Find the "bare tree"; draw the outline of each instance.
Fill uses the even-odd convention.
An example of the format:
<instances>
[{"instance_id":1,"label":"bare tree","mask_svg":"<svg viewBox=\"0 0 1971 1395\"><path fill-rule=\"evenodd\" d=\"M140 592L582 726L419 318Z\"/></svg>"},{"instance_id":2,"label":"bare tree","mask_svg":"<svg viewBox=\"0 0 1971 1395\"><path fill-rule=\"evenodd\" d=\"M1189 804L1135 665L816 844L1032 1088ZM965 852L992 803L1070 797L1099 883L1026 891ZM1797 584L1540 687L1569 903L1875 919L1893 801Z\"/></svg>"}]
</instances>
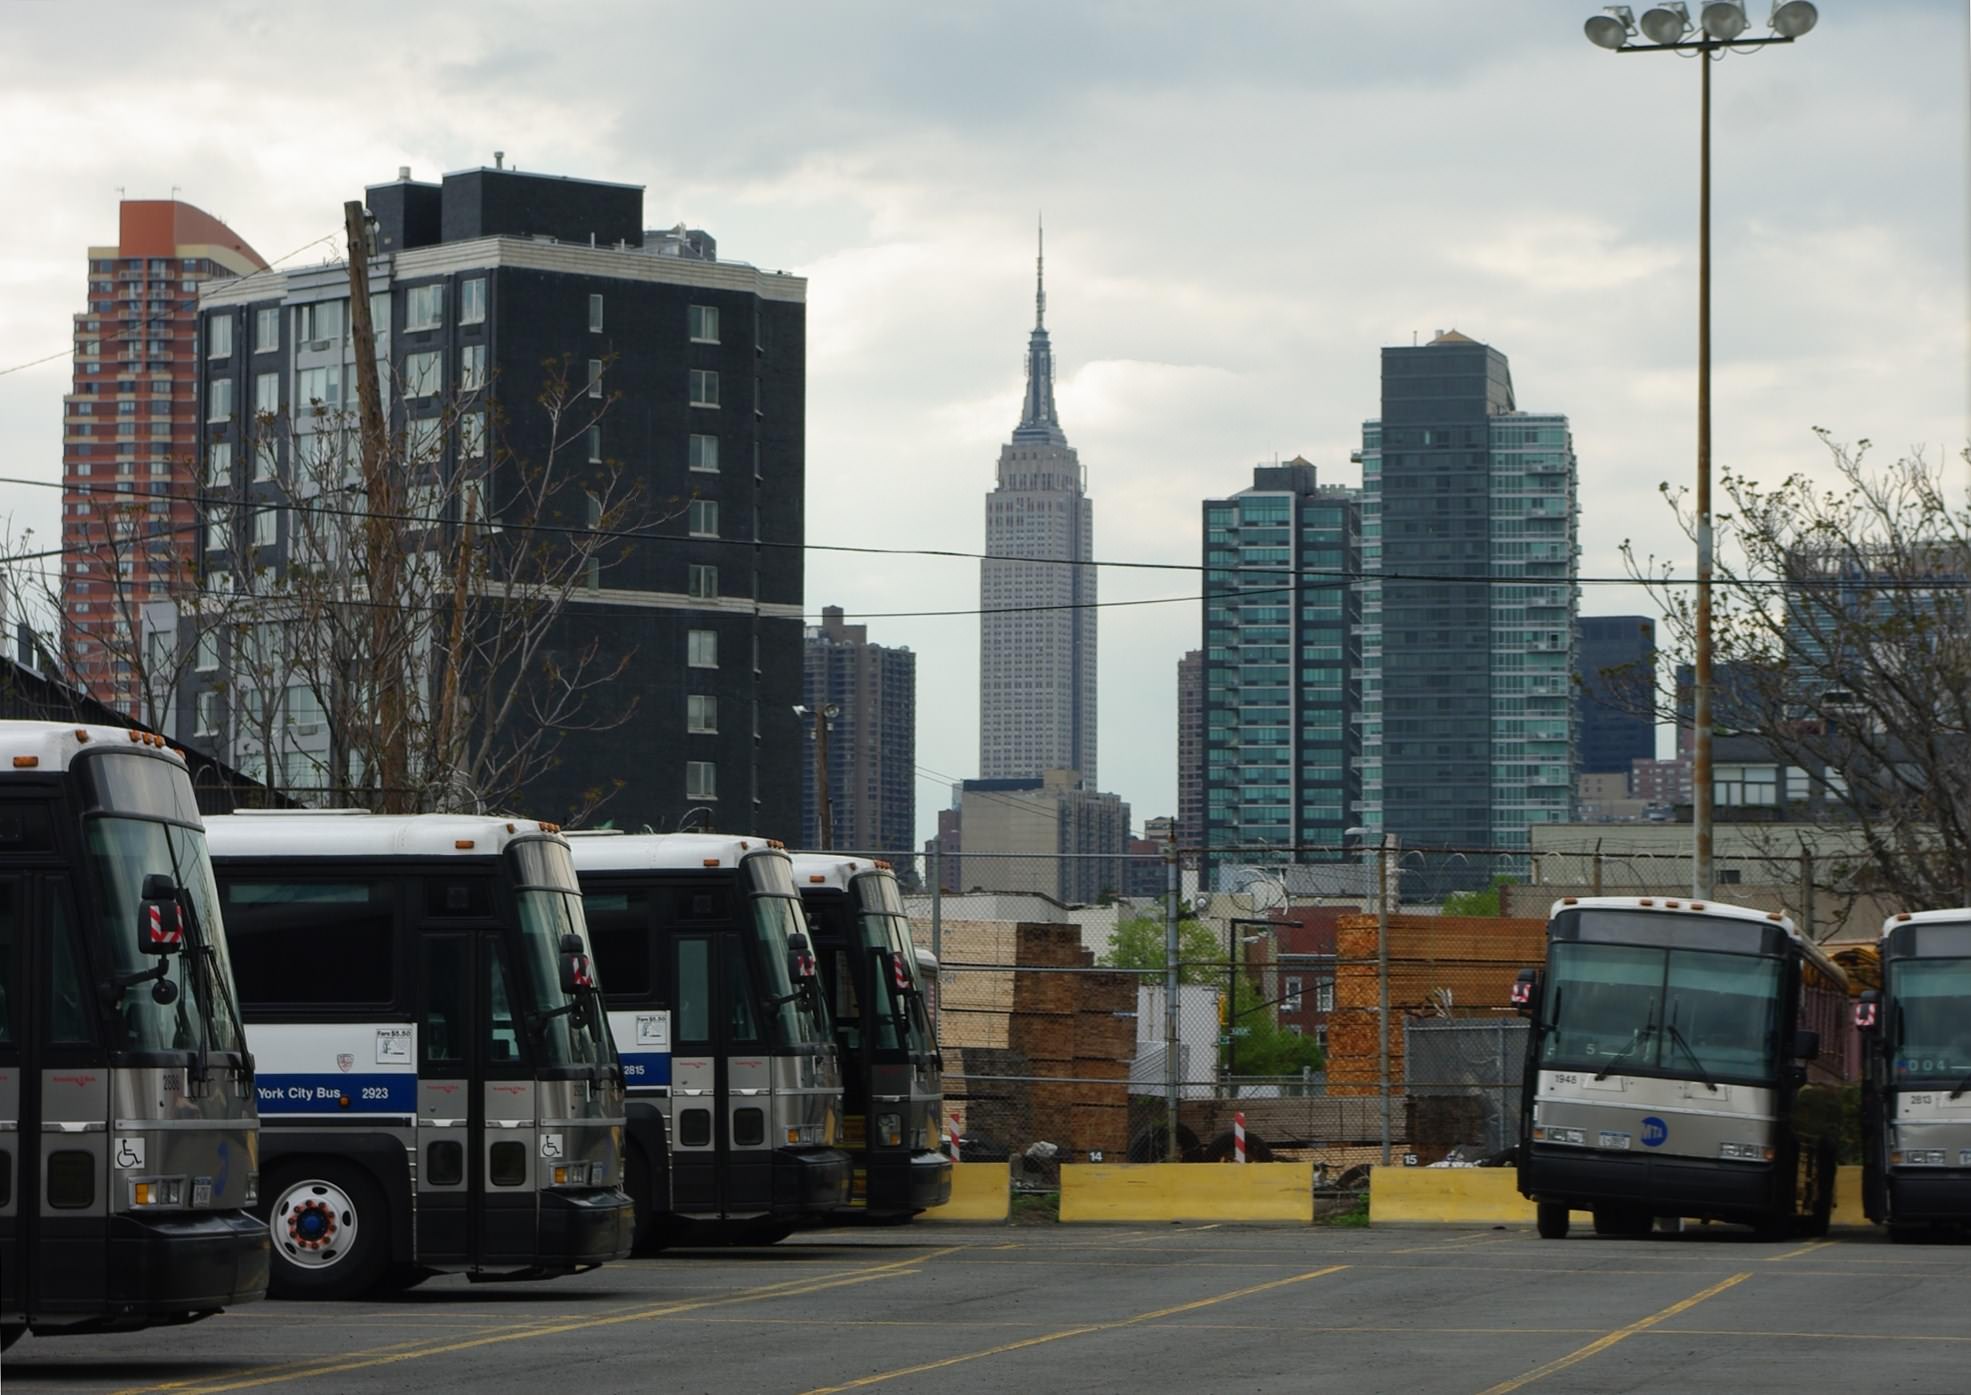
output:
<instances>
[{"instance_id":1,"label":"bare tree","mask_svg":"<svg viewBox=\"0 0 1971 1395\"><path fill-rule=\"evenodd\" d=\"M1869 463L1869 442L1846 447L1820 432L1834 465L1831 483L1796 474L1770 487L1729 470L1722 476L1713 607L1714 717L1721 734L1741 733L1778 766L1770 798L1759 788L1755 800L1845 831L1853 853L1830 868L1835 889L1886 897L1915 908L1971 903L1971 509L1963 489L1918 451L1880 468ZM1670 652L1689 655L1694 633L1694 595L1659 558L1641 559L1625 544L1630 571L1645 582L1664 614ZM1658 685L1657 714L1688 722L1688 708L1674 687ZM1696 519L1681 493L1664 488L1687 535L1695 536Z\"/></svg>"}]
</instances>

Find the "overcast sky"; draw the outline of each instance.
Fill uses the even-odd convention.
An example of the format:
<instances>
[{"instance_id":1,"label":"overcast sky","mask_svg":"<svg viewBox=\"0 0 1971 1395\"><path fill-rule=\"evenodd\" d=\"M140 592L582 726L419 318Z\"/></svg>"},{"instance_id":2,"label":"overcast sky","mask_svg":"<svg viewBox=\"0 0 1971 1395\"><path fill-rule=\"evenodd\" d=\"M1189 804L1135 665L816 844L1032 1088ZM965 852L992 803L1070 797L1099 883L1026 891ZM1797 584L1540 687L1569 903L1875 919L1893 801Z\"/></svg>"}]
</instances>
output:
<instances>
[{"instance_id":1,"label":"overcast sky","mask_svg":"<svg viewBox=\"0 0 1971 1395\"><path fill-rule=\"evenodd\" d=\"M1061 419L1088 472L1098 558L1198 561L1198 500L1245 486L1254 462L1304 453L1327 482L1359 482L1347 455L1377 407L1377 349L1453 326L1508 353L1520 407L1569 413L1581 462L1583 575L1619 575L1621 541L1683 553L1656 485L1691 477L1698 69L1692 60L1594 50L1580 32L1592 5L1539 0L1320 0L1319 4L546 4L116 5L10 0L0 15L0 178L12 210L0 227L0 368L63 349L84 299L85 246L115 240L118 197L182 197L222 217L270 260L340 228L340 203L408 163L418 178L491 162L646 185L645 224L704 226L726 256L809 276L808 539L978 549L998 448L1019 416L1036 213L1044 209ZM1715 453L1719 464L1773 479L1822 459L1811 429L1951 455L1971 440L1966 0L1824 0L1820 27L1796 46L1727 58L1714 72ZM1191 602L1105 610L1101 623L1102 781L1132 803L1136 821L1175 809L1175 661L1199 636ZM870 616L871 636L918 652L919 824L929 829L948 778L976 773L977 620ZM806 604L871 613L976 607L976 563L810 555ZM0 474L58 480L65 360L0 377ZM46 539L57 533L57 492L0 484L0 510ZM1105 601L1196 594L1196 577L1107 571ZM1630 613L1640 595L1593 586L1584 614Z\"/></svg>"}]
</instances>

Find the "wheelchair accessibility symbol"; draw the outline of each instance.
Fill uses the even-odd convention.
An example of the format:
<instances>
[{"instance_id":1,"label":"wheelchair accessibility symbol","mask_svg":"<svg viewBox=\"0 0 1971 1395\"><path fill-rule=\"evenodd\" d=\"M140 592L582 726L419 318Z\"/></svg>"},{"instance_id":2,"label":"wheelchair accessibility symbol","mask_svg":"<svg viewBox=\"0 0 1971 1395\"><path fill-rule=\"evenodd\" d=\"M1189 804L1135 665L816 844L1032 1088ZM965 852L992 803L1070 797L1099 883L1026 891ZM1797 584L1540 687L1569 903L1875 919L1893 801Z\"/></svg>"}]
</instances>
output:
<instances>
[{"instance_id":1,"label":"wheelchair accessibility symbol","mask_svg":"<svg viewBox=\"0 0 1971 1395\"><path fill-rule=\"evenodd\" d=\"M542 1136L540 1148L541 1156L546 1159L555 1159L564 1156L563 1135L558 1133L549 1133Z\"/></svg>"},{"instance_id":2,"label":"wheelchair accessibility symbol","mask_svg":"<svg viewBox=\"0 0 1971 1395\"><path fill-rule=\"evenodd\" d=\"M1659 1117L1649 1116L1642 1120L1641 1140L1644 1146L1654 1148L1662 1146L1668 1140L1669 1130L1666 1121Z\"/></svg>"},{"instance_id":3,"label":"wheelchair accessibility symbol","mask_svg":"<svg viewBox=\"0 0 1971 1395\"><path fill-rule=\"evenodd\" d=\"M119 1137L116 1141L114 1160L118 1168L142 1168L145 1164L145 1140L140 1137Z\"/></svg>"}]
</instances>

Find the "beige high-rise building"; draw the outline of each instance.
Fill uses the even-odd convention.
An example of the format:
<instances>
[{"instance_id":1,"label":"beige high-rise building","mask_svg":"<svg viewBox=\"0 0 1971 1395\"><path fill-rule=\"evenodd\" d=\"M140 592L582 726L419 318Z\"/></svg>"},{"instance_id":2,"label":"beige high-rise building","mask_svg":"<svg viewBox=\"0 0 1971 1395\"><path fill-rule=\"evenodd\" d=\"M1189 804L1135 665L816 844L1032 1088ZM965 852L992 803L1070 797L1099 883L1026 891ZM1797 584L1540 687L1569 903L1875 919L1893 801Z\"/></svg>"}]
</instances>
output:
<instances>
[{"instance_id":1,"label":"beige high-rise building","mask_svg":"<svg viewBox=\"0 0 1971 1395\"><path fill-rule=\"evenodd\" d=\"M1036 319L1027 355L1027 390L1021 420L1000 455L996 487L987 499L986 560L981 563L980 776L986 779L1037 779L1050 770L1076 770L1088 790L1097 789L1097 627L1095 567L1084 565L1092 556L1092 504L1085 494L1085 474L1056 417L1050 338L1044 324L1044 261L1037 263Z\"/></svg>"}]
</instances>

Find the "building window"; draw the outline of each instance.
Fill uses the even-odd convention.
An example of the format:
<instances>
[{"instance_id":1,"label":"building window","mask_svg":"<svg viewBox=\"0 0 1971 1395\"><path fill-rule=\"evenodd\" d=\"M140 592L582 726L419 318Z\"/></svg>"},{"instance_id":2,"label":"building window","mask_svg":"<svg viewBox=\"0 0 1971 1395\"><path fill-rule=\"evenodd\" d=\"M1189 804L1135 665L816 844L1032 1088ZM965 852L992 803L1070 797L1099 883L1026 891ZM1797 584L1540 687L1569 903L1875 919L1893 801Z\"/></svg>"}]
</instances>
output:
<instances>
[{"instance_id":1,"label":"building window","mask_svg":"<svg viewBox=\"0 0 1971 1395\"><path fill-rule=\"evenodd\" d=\"M442 386L442 353L437 350L410 354L405 357L401 391L403 396L409 398L428 397L438 393Z\"/></svg>"},{"instance_id":2,"label":"building window","mask_svg":"<svg viewBox=\"0 0 1971 1395\"><path fill-rule=\"evenodd\" d=\"M716 785L716 766L713 762L697 761L686 761L686 797L695 800L713 800L717 798Z\"/></svg>"},{"instance_id":3,"label":"building window","mask_svg":"<svg viewBox=\"0 0 1971 1395\"><path fill-rule=\"evenodd\" d=\"M220 693L215 689L208 689L197 693L196 706L195 735L208 737L218 734L220 715L219 705Z\"/></svg>"},{"instance_id":4,"label":"building window","mask_svg":"<svg viewBox=\"0 0 1971 1395\"><path fill-rule=\"evenodd\" d=\"M600 463L603 458L602 454L601 429L599 425L592 425L587 430L588 461L592 463Z\"/></svg>"},{"instance_id":5,"label":"building window","mask_svg":"<svg viewBox=\"0 0 1971 1395\"><path fill-rule=\"evenodd\" d=\"M460 348L459 388L463 393L484 389L486 378L486 346L482 344L468 344Z\"/></svg>"},{"instance_id":6,"label":"building window","mask_svg":"<svg viewBox=\"0 0 1971 1395\"><path fill-rule=\"evenodd\" d=\"M591 294L588 298L588 308L589 330L593 333L598 333L602 331L604 324L603 296L599 294Z\"/></svg>"},{"instance_id":7,"label":"building window","mask_svg":"<svg viewBox=\"0 0 1971 1395\"><path fill-rule=\"evenodd\" d=\"M1283 990L1280 1007L1283 1012L1298 1012L1302 1010L1303 979L1298 976L1288 976L1283 979Z\"/></svg>"},{"instance_id":8,"label":"building window","mask_svg":"<svg viewBox=\"0 0 1971 1395\"><path fill-rule=\"evenodd\" d=\"M260 373L255 377L255 414L276 415L279 411L280 373Z\"/></svg>"},{"instance_id":9,"label":"building window","mask_svg":"<svg viewBox=\"0 0 1971 1395\"><path fill-rule=\"evenodd\" d=\"M280 311L278 307L267 307L255 311L255 324L254 347L257 352L271 352L279 348Z\"/></svg>"},{"instance_id":10,"label":"building window","mask_svg":"<svg viewBox=\"0 0 1971 1395\"><path fill-rule=\"evenodd\" d=\"M311 347L327 347L327 341L338 339L342 332L343 302L338 299L296 306L296 338L301 345Z\"/></svg>"},{"instance_id":11,"label":"building window","mask_svg":"<svg viewBox=\"0 0 1971 1395\"><path fill-rule=\"evenodd\" d=\"M1315 990L1315 1008L1317 1012L1330 1013L1335 1009L1335 986L1332 979L1324 979L1317 982Z\"/></svg>"},{"instance_id":12,"label":"building window","mask_svg":"<svg viewBox=\"0 0 1971 1395\"><path fill-rule=\"evenodd\" d=\"M223 421L229 419L232 414L233 404L233 381L229 378L218 378L210 381L208 385L208 421Z\"/></svg>"},{"instance_id":13,"label":"building window","mask_svg":"<svg viewBox=\"0 0 1971 1395\"><path fill-rule=\"evenodd\" d=\"M692 369L690 373L690 404L695 407L717 408L720 404L719 374L715 371Z\"/></svg>"},{"instance_id":14,"label":"building window","mask_svg":"<svg viewBox=\"0 0 1971 1395\"><path fill-rule=\"evenodd\" d=\"M693 342L720 343L719 324L719 312L717 307L691 304L688 308L688 336Z\"/></svg>"},{"instance_id":15,"label":"building window","mask_svg":"<svg viewBox=\"0 0 1971 1395\"><path fill-rule=\"evenodd\" d=\"M199 634L196 644L194 664L195 671L201 673L217 672L220 663L219 646L219 633L217 629L209 629Z\"/></svg>"},{"instance_id":16,"label":"building window","mask_svg":"<svg viewBox=\"0 0 1971 1395\"><path fill-rule=\"evenodd\" d=\"M717 698L713 695L689 694L687 698L687 732L695 734L715 734L717 730Z\"/></svg>"},{"instance_id":17,"label":"building window","mask_svg":"<svg viewBox=\"0 0 1971 1395\"><path fill-rule=\"evenodd\" d=\"M719 437L707 434L692 434L689 438L688 460L689 468L694 471L716 473L719 469Z\"/></svg>"},{"instance_id":18,"label":"building window","mask_svg":"<svg viewBox=\"0 0 1971 1395\"><path fill-rule=\"evenodd\" d=\"M718 537L718 505L716 501L694 499L689 502L687 512L689 535L695 537Z\"/></svg>"},{"instance_id":19,"label":"building window","mask_svg":"<svg viewBox=\"0 0 1971 1395\"><path fill-rule=\"evenodd\" d=\"M441 282L408 288L406 295L406 330L411 332L439 329L443 324L443 286Z\"/></svg>"},{"instance_id":20,"label":"building window","mask_svg":"<svg viewBox=\"0 0 1971 1395\"><path fill-rule=\"evenodd\" d=\"M208 355L211 359L227 357L232 352L233 325L230 313L223 312L210 316L207 321Z\"/></svg>"},{"instance_id":21,"label":"building window","mask_svg":"<svg viewBox=\"0 0 1971 1395\"><path fill-rule=\"evenodd\" d=\"M484 277L473 277L460 281L460 323L464 325L484 323L486 315L486 283Z\"/></svg>"},{"instance_id":22,"label":"building window","mask_svg":"<svg viewBox=\"0 0 1971 1395\"><path fill-rule=\"evenodd\" d=\"M253 522L253 544L256 548L273 547L277 539L277 509L263 509L255 512Z\"/></svg>"},{"instance_id":23,"label":"building window","mask_svg":"<svg viewBox=\"0 0 1971 1395\"><path fill-rule=\"evenodd\" d=\"M337 364L299 370L297 385L297 396L300 402L313 406L317 412L339 407L342 400L342 366Z\"/></svg>"},{"instance_id":24,"label":"building window","mask_svg":"<svg viewBox=\"0 0 1971 1395\"><path fill-rule=\"evenodd\" d=\"M715 631L694 629L687 632L687 666L697 668L718 668L718 637Z\"/></svg>"},{"instance_id":25,"label":"building window","mask_svg":"<svg viewBox=\"0 0 1971 1395\"><path fill-rule=\"evenodd\" d=\"M602 398L603 361L599 359L589 359L588 366L587 395L592 398Z\"/></svg>"},{"instance_id":26,"label":"building window","mask_svg":"<svg viewBox=\"0 0 1971 1395\"><path fill-rule=\"evenodd\" d=\"M477 459L484 456L486 447L486 420L484 412L473 412L461 417L459 423L459 438L461 459Z\"/></svg>"}]
</instances>

